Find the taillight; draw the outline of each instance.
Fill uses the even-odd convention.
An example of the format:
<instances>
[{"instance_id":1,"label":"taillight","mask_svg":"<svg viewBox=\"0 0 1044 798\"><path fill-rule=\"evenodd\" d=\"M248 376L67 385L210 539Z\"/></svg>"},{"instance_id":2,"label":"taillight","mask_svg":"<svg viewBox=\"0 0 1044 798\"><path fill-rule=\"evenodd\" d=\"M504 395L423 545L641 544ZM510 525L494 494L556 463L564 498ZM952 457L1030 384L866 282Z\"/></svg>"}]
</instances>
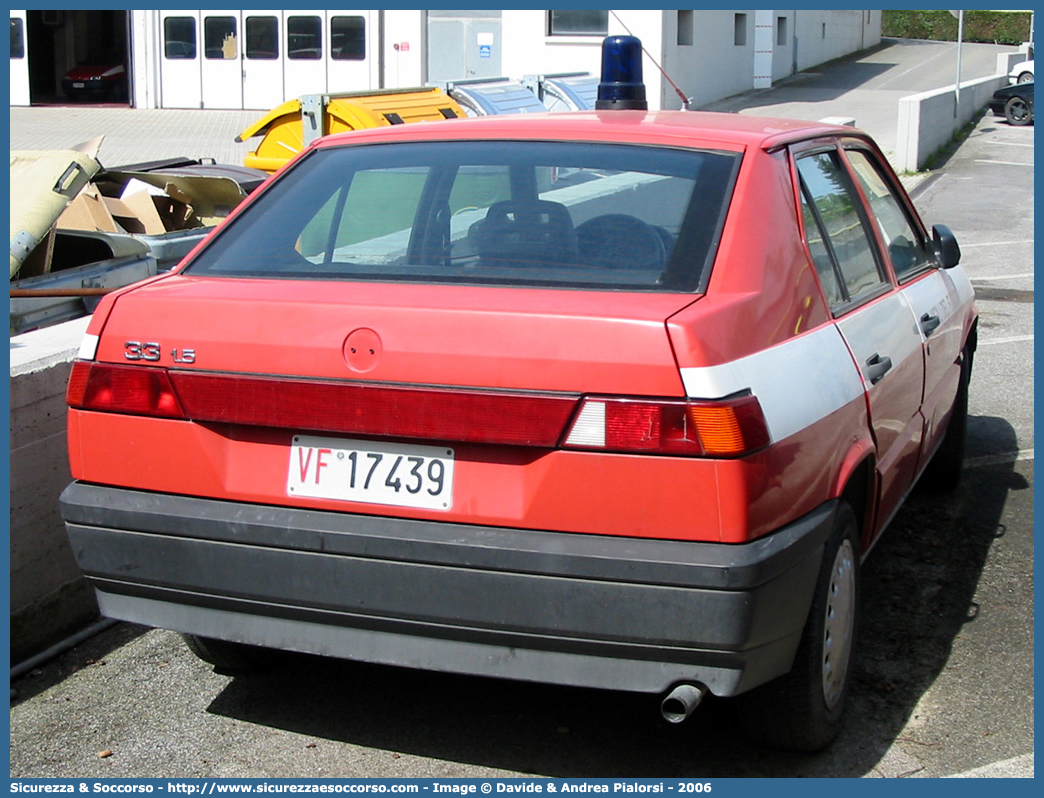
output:
<instances>
[{"instance_id":1,"label":"taillight","mask_svg":"<svg viewBox=\"0 0 1044 798\"><path fill-rule=\"evenodd\" d=\"M707 457L741 457L769 444L767 425L757 399L750 395L717 401L658 400L592 397L581 400L575 395L533 394L261 377L250 375L216 374L76 360L66 390L69 407L88 410L212 422L374 436L554 448L560 444L566 448L628 453Z\"/></svg>"},{"instance_id":2,"label":"taillight","mask_svg":"<svg viewBox=\"0 0 1044 798\"><path fill-rule=\"evenodd\" d=\"M768 429L758 401L753 395L717 401L656 401L593 397L585 399L563 444L568 448L590 449L621 452L714 457L740 457L762 448L769 443Z\"/></svg>"},{"instance_id":3,"label":"taillight","mask_svg":"<svg viewBox=\"0 0 1044 798\"><path fill-rule=\"evenodd\" d=\"M259 377L244 375L174 371L170 374L188 417L194 420L387 437L424 439L555 448L580 398L576 395L532 394L363 383Z\"/></svg>"},{"instance_id":4,"label":"taillight","mask_svg":"<svg viewBox=\"0 0 1044 798\"><path fill-rule=\"evenodd\" d=\"M67 391L67 402L70 407L89 410L171 418L184 418L184 413L171 385L168 374L165 369L137 366L125 366L79 361L74 361Z\"/></svg>"}]
</instances>

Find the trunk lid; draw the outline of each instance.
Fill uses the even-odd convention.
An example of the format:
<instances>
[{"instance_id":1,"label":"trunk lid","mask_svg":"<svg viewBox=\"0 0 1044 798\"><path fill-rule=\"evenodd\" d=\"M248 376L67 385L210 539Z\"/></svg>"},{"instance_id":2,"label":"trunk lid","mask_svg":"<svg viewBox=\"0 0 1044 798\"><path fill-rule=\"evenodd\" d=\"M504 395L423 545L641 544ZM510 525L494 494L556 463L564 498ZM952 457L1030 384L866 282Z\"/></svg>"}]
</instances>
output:
<instances>
[{"instance_id":1,"label":"trunk lid","mask_svg":"<svg viewBox=\"0 0 1044 798\"><path fill-rule=\"evenodd\" d=\"M107 320L97 354L98 361L128 363L128 343L142 344L148 364L182 369L286 377L529 391L661 396L682 396L684 392L665 324L667 318L695 299L691 295L343 282L169 276L120 296Z\"/></svg>"}]
</instances>

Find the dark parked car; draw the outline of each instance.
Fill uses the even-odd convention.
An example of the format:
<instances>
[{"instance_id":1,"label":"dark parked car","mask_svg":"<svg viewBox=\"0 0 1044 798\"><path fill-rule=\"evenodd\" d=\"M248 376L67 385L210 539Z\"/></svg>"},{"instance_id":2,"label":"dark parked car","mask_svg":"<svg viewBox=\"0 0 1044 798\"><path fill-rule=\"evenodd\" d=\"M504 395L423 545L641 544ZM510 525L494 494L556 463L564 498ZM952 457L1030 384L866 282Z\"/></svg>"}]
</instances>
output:
<instances>
[{"instance_id":1,"label":"dark parked car","mask_svg":"<svg viewBox=\"0 0 1044 798\"><path fill-rule=\"evenodd\" d=\"M1034 83L1030 81L1009 86L995 92L989 106L992 112L997 115L1003 115L1011 125L1022 126L1033 124L1034 88Z\"/></svg>"}]
</instances>

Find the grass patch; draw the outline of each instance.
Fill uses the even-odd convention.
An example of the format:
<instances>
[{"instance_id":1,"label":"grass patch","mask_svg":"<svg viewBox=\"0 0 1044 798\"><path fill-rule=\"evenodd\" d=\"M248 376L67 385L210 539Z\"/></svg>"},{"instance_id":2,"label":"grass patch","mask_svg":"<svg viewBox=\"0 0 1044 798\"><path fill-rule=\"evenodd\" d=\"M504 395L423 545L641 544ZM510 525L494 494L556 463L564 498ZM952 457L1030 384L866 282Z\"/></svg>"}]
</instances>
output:
<instances>
[{"instance_id":1,"label":"grass patch","mask_svg":"<svg viewBox=\"0 0 1044 798\"><path fill-rule=\"evenodd\" d=\"M970 10L965 12L964 19L963 41L969 42L1018 45L1030 40L1031 22L1031 11L1005 12L1001 11ZM882 14L882 35L886 37L946 41L957 41L958 20L945 10L918 10L894 11L884 10Z\"/></svg>"}]
</instances>

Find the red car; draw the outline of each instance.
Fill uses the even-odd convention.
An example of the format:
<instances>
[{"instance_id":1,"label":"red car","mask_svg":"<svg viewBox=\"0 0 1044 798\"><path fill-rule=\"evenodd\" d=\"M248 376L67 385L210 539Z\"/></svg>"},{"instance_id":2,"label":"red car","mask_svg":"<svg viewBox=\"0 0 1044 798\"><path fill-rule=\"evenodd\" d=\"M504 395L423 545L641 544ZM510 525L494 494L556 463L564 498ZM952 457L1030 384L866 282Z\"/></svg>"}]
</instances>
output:
<instances>
[{"instance_id":1,"label":"red car","mask_svg":"<svg viewBox=\"0 0 1044 798\"><path fill-rule=\"evenodd\" d=\"M478 118L365 130L320 140L251 197L173 272L107 297L93 317L69 383L69 449L74 480L61 501L74 549L108 616L184 632L193 650L221 667L245 666L265 646L418 668L666 695L664 716L681 720L706 692L732 697L755 739L808 751L830 743L837 731L851 673L862 560L919 478L952 487L960 476L977 316L956 240L940 225L930 235L873 140L851 128L742 115L623 110Z\"/></svg>"},{"instance_id":2,"label":"red car","mask_svg":"<svg viewBox=\"0 0 1044 798\"><path fill-rule=\"evenodd\" d=\"M63 76L61 83L63 92L68 99L76 101L89 100L102 100L125 102L128 96L128 77L122 56L115 56L111 54L99 54L74 67Z\"/></svg>"}]
</instances>

